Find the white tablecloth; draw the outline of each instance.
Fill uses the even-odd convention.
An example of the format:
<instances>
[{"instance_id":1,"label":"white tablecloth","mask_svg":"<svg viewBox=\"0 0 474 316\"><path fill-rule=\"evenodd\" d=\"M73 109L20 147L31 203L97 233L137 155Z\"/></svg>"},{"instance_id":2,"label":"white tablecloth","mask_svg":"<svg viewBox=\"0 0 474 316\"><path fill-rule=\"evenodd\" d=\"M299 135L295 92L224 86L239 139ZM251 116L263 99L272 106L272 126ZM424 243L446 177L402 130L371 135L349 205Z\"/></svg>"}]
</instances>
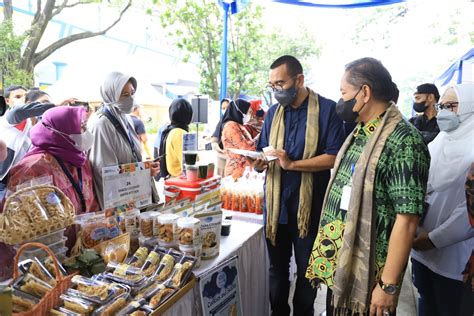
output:
<instances>
[{"instance_id":1,"label":"white tablecloth","mask_svg":"<svg viewBox=\"0 0 474 316\"><path fill-rule=\"evenodd\" d=\"M269 314L268 262L263 229L263 225L236 220L232 220L231 231L229 237L222 237L219 256L211 260L203 260L200 267L194 271L197 278L228 258L234 255L238 256L237 262L238 266L239 279L242 307L242 315L260 315L264 316ZM169 316L196 315L202 315L202 310L200 305L199 284L196 284L196 286L171 307L164 315Z\"/></svg>"}]
</instances>

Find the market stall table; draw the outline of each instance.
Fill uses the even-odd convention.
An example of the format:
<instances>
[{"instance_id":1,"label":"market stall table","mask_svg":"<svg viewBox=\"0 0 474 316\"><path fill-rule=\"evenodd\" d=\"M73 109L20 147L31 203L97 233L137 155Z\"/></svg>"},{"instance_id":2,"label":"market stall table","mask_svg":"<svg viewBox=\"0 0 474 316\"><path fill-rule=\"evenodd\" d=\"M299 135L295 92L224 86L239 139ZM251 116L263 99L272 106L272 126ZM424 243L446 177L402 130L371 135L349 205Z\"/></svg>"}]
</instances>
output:
<instances>
[{"instance_id":1,"label":"market stall table","mask_svg":"<svg viewBox=\"0 0 474 316\"><path fill-rule=\"evenodd\" d=\"M242 315L269 315L269 309L268 296L269 291L268 284L268 263L263 226L259 224L246 222L233 219L232 223L230 235L226 237L222 236L219 256L213 259L201 261L201 266L194 271L197 278L205 274L220 263L235 255L239 256L237 261L238 269L242 310ZM163 314L167 316L196 315L202 315L202 310L200 301L199 284L196 284L193 290L187 293L169 309Z\"/></svg>"}]
</instances>

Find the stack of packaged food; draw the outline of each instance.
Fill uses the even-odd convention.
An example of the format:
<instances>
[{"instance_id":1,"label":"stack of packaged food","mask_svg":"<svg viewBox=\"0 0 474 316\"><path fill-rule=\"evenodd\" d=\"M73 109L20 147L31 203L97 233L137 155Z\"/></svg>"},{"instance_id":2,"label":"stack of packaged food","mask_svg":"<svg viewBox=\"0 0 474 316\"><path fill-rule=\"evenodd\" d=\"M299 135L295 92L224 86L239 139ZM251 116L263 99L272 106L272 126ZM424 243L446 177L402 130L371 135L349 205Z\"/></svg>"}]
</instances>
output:
<instances>
[{"instance_id":1,"label":"stack of packaged food","mask_svg":"<svg viewBox=\"0 0 474 316\"><path fill-rule=\"evenodd\" d=\"M259 214L263 214L263 209L264 193L263 189L264 181L264 175L251 170L247 167L242 177L235 183L233 178L229 177L222 179L221 191L222 209L234 211L254 213Z\"/></svg>"},{"instance_id":2,"label":"stack of packaged food","mask_svg":"<svg viewBox=\"0 0 474 316\"><path fill-rule=\"evenodd\" d=\"M60 302L51 310L50 315L146 315L154 313L187 284L195 267L199 266L200 260L213 258L219 255L222 220L221 202L214 203L215 198L198 200L191 202L177 202L175 207L158 207L146 212L134 209L121 212L113 211L89 213L74 217L73 210L68 210L67 197L59 195L60 199L53 199L56 193L54 189L50 189L47 196L41 199L42 203L56 203L55 209L63 205L69 217L61 225L57 224L20 239L15 235L4 235L5 240L11 239L18 242L15 246L16 250L24 243L35 241L48 246L61 264L60 272L64 277L68 277L72 284L65 292L61 291ZM53 261L43 249L22 249L18 267L22 274L11 282L14 312L26 312L48 300L45 295L59 287L56 279ZM65 227L73 224L77 224L77 241L70 258L66 258L65 235ZM21 206L10 204L16 209L4 215L4 222L0 221L5 226L8 219L16 225L24 212ZM32 211L44 212L51 218L50 214L57 214L47 207L37 207Z\"/></svg>"},{"instance_id":3,"label":"stack of packaged food","mask_svg":"<svg viewBox=\"0 0 474 316\"><path fill-rule=\"evenodd\" d=\"M197 259L174 250L157 247L150 250L145 247L141 247L124 263L109 262L105 272L90 278L86 278L79 276L73 278L73 286L61 298L63 303L52 311L53 315L72 315L71 312L86 315L147 315L152 313L163 304L187 282Z\"/></svg>"}]
</instances>

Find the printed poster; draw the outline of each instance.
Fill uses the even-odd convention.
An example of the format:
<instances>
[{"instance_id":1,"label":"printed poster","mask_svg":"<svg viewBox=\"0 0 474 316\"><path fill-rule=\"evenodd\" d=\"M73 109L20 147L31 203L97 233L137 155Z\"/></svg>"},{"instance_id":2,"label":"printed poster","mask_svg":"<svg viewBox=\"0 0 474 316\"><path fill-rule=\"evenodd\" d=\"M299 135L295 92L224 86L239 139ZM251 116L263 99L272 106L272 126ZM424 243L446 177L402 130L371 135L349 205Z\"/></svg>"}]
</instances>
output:
<instances>
[{"instance_id":1,"label":"printed poster","mask_svg":"<svg viewBox=\"0 0 474 316\"><path fill-rule=\"evenodd\" d=\"M124 206L135 208L140 208L152 204L151 181L151 162L138 162L107 167L102 168L103 188L104 209L106 209Z\"/></svg>"},{"instance_id":2,"label":"printed poster","mask_svg":"<svg viewBox=\"0 0 474 316\"><path fill-rule=\"evenodd\" d=\"M184 134L183 135L183 152L190 151L197 151L198 149L197 141L197 137L196 133L186 133Z\"/></svg>"},{"instance_id":3,"label":"printed poster","mask_svg":"<svg viewBox=\"0 0 474 316\"><path fill-rule=\"evenodd\" d=\"M234 257L222 263L206 274L201 276L199 283L200 293L203 311L203 315L218 316L241 316L242 312L240 294L240 290L238 278L237 257Z\"/></svg>"}]
</instances>

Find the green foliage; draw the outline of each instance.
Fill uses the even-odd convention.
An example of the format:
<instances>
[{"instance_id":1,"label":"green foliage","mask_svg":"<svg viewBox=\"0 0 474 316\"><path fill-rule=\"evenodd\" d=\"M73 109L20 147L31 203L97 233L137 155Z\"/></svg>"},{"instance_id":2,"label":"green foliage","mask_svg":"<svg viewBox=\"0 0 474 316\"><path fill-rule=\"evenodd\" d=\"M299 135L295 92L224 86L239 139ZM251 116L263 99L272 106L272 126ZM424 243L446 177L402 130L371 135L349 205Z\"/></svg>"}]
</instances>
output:
<instances>
[{"instance_id":1,"label":"green foliage","mask_svg":"<svg viewBox=\"0 0 474 316\"><path fill-rule=\"evenodd\" d=\"M160 20L163 27L168 30L168 35L173 39L178 49L185 53L182 61L188 61L193 55L198 55L200 59L201 73L201 93L208 94L213 98L218 98L218 78L220 70L219 52L222 35L221 9L216 1L207 0L193 1L188 1L166 0L156 1L160 12Z\"/></svg>"},{"instance_id":2,"label":"green foliage","mask_svg":"<svg viewBox=\"0 0 474 316\"><path fill-rule=\"evenodd\" d=\"M152 135L157 134L158 130L160 127L157 123L156 121L151 120L148 120L144 121L144 123L146 132L148 135Z\"/></svg>"},{"instance_id":3,"label":"green foliage","mask_svg":"<svg viewBox=\"0 0 474 316\"><path fill-rule=\"evenodd\" d=\"M11 21L5 21L0 24L0 71L3 76L3 82L5 87L15 84L19 85L30 86L33 84L33 74L18 68L18 62L21 56L21 46L27 35L16 35L13 30L13 25Z\"/></svg>"},{"instance_id":4,"label":"green foliage","mask_svg":"<svg viewBox=\"0 0 474 316\"><path fill-rule=\"evenodd\" d=\"M257 5L249 4L240 13L229 16L228 73L228 96L235 97L242 93L253 95L261 95L265 84L268 79L269 64L280 55L291 54L301 59L306 70L310 70L305 58L310 56L315 57L319 55L319 47L304 27L299 35L290 37L277 30L266 31L261 21L263 8ZM155 0L158 8L162 25L167 31L170 38L174 40L176 46L184 55L183 61L187 62L197 55L199 59L201 75L200 90L201 94L207 94L213 99L219 98L221 48L223 28L223 10L215 0L189 0L185 1L171 0Z\"/></svg>"}]
</instances>

